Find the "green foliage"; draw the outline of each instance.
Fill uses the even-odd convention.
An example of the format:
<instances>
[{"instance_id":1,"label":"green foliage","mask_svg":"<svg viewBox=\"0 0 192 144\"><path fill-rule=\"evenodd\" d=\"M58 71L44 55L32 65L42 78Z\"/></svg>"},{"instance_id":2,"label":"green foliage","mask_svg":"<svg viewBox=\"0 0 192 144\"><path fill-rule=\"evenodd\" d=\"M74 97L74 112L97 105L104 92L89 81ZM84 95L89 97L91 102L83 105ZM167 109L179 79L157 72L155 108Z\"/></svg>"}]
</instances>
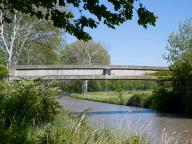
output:
<instances>
[{"instance_id":1,"label":"green foliage","mask_svg":"<svg viewBox=\"0 0 192 144\"><path fill-rule=\"evenodd\" d=\"M132 96L129 100L127 104L129 106L139 106L141 102L141 100L139 96L135 95L133 96Z\"/></svg>"},{"instance_id":2,"label":"green foliage","mask_svg":"<svg viewBox=\"0 0 192 144\"><path fill-rule=\"evenodd\" d=\"M0 64L5 65L5 56L0 46Z\"/></svg>"},{"instance_id":3,"label":"green foliage","mask_svg":"<svg viewBox=\"0 0 192 144\"><path fill-rule=\"evenodd\" d=\"M0 0L0 9L13 11L15 12L17 10L31 15L35 15L39 19L45 18L46 20L51 19L56 27L64 28L66 32L67 32L75 36L79 39L87 40L91 39L90 35L83 30L87 27L91 28L95 28L101 23L102 23L113 29L117 26L127 21L132 19L133 15L133 10L135 10L138 15L138 24L146 28L148 24L149 25L155 25L157 17L153 13L146 9L140 1L134 0L127 0L121 1L111 0L107 1L95 0L94 1L90 0L82 1L84 0L75 1L71 0L65 1L59 0L59 4L54 0L30 0L24 1L14 0ZM75 16L71 11L66 10L68 5L72 6L73 9L80 13ZM54 5L58 5L61 10L56 9ZM113 9L110 9L108 5L112 5ZM91 17L87 16L86 17L87 13L90 14ZM9 19L5 18L6 21L9 21ZM107 5L103 4L107 2Z\"/></svg>"},{"instance_id":4,"label":"green foliage","mask_svg":"<svg viewBox=\"0 0 192 144\"><path fill-rule=\"evenodd\" d=\"M185 21L185 22L180 24L179 29L180 30L176 33L171 33L168 39L168 44L166 48L169 53L164 57L166 60L172 64L174 64L176 62L181 60L186 57L186 53L189 53L186 51L192 51L192 18L189 18L191 19Z\"/></svg>"},{"instance_id":5,"label":"green foliage","mask_svg":"<svg viewBox=\"0 0 192 144\"><path fill-rule=\"evenodd\" d=\"M173 76L173 72L171 70L169 71L159 71L151 73L146 73L145 75L155 76L159 78L159 80L171 80Z\"/></svg>"},{"instance_id":6,"label":"green foliage","mask_svg":"<svg viewBox=\"0 0 192 144\"><path fill-rule=\"evenodd\" d=\"M5 56L1 48L0 49L0 80L4 79L7 75L8 74L8 70L6 66L5 65Z\"/></svg>"},{"instance_id":7,"label":"green foliage","mask_svg":"<svg viewBox=\"0 0 192 144\"><path fill-rule=\"evenodd\" d=\"M60 48L63 43L63 36L64 32L58 28L53 26L52 22L50 21L43 20L39 20L33 16L17 12L16 14L13 14L9 12L5 11L3 11L4 16L9 18L11 20L9 23L5 22L3 24L4 32L6 35L6 43L2 43L1 42L0 47L2 50L7 51L5 48L7 43L9 48L9 44L11 44L13 39L13 46L12 53L6 52L5 51L6 56L4 59L7 58L11 58L11 64L16 65L14 64L25 65L32 65L37 64L35 65L48 64L55 64L59 62L59 54ZM15 34L15 37L12 37L13 29L16 28L17 30ZM17 25L13 23L16 21ZM0 37L1 41L3 37Z\"/></svg>"},{"instance_id":8,"label":"green foliage","mask_svg":"<svg viewBox=\"0 0 192 144\"><path fill-rule=\"evenodd\" d=\"M128 106L137 106L141 107L150 108L152 107L152 98L153 100L152 93L150 92L142 92L144 93L139 92L141 93L136 93L131 97L129 99L127 103Z\"/></svg>"},{"instance_id":9,"label":"green foliage","mask_svg":"<svg viewBox=\"0 0 192 144\"><path fill-rule=\"evenodd\" d=\"M116 134L112 131L107 129L97 129L87 124L85 115L76 116L72 116L68 113L61 109L55 96L57 90L54 88L48 88L36 82L28 81L23 81L19 82L14 82L10 83L6 82L0 82L0 142L2 144L22 144L20 143L29 144L45 144L49 143L54 144L59 144L63 143L72 144L87 143L96 144L101 143L112 144L123 144L130 139L132 141L135 137ZM141 140L141 137L136 138ZM133 141L136 142L136 140Z\"/></svg>"},{"instance_id":10,"label":"green foliage","mask_svg":"<svg viewBox=\"0 0 192 144\"><path fill-rule=\"evenodd\" d=\"M61 63L64 64L82 65L106 65L110 63L110 57L107 50L99 43L96 43L92 41L86 42L81 41L77 41L64 48L63 51L61 53Z\"/></svg>"},{"instance_id":11,"label":"green foliage","mask_svg":"<svg viewBox=\"0 0 192 144\"><path fill-rule=\"evenodd\" d=\"M33 123L38 124L43 123L43 122L52 120L59 109L59 105L54 96L56 93L56 89L54 88L47 88L43 86L33 82L29 81L22 81L20 82L9 83L1 82L0 84L1 94L0 92L1 100L1 118L3 118L6 123L4 125L8 127L10 126L12 121L14 121L20 123L22 123L20 122L32 124Z\"/></svg>"},{"instance_id":12,"label":"green foliage","mask_svg":"<svg viewBox=\"0 0 192 144\"><path fill-rule=\"evenodd\" d=\"M27 142L30 144L36 143L43 144L51 143L52 144L99 144L97 143L106 144L149 144L149 142L148 138L143 136L144 135L138 133L132 134L133 133L124 135L115 130L115 131L111 129L101 129L93 127L92 127L84 122L86 121L85 115L81 115L81 117L79 118L75 118L66 113L62 113L55 119L54 123L47 124L40 127L38 127L30 128L27 134Z\"/></svg>"},{"instance_id":13,"label":"green foliage","mask_svg":"<svg viewBox=\"0 0 192 144\"><path fill-rule=\"evenodd\" d=\"M118 92L119 90L126 91L133 91L137 90L139 91L143 90L144 91L153 90L157 87L157 83L153 81L136 81L118 80L106 80L108 81L102 80L89 80L88 85L88 90L89 92L106 91L114 91ZM64 82L59 81L58 83L58 87L64 91L67 92L72 93L70 92L80 93L82 88L82 81L78 80L71 80L67 81L62 81Z\"/></svg>"},{"instance_id":14,"label":"green foliage","mask_svg":"<svg viewBox=\"0 0 192 144\"><path fill-rule=\"evenodd\" d=\"M35 22L37 23L33 26L31 34L28 37L23 49L22 50L19 58L18 59L18 64L23 65L42 65L47 64L45 65L54 64L58 64L60 59L60 55L61 47L64 43L63 37L64 33L63 31L53 26L53 24L49 21L42 20L39 22ZM28 19L25 19L23 23L25 24L26 23L30 20L27 20L30 18L32 22L30 23L36 23L34 22L38 20L37 19L28 17Z\"/></svg>"},{"instance_id":15,"label":"green foliage","mask_svg":"<svg viewBox=\"0 0 192 144\"><path fill-rule=\"evenodd\" d=\"M154 92L154 96L153 107L159 110L169 112L182 112L190 114L192 114L192 108L191 104L192 100L192 62L192 19L189 19L189 20L180 25L178 33L173 33L169 36L167 49L169 53L168 54L165 58L167 61L171 63L170 67L172 71L170 76L172 80L172 82L159 82L157 89Z\"/></svg>"},{"instance_id":16,"label":"green foliage","mask_svg":"<svg viewBox=\"0 0 192 144\"><path fill-rule=\"evenodd\" d=\"M192 104L191 106L192 98L192 67L191 58L190 56L190 60L182 61L177 62L175 65L176 68L175 69L173 79L173 91L176 97L180 99L181 99L182 105L185 108L183 108L186 113L192 114Z\"/></svg>"},{"instance_id":17,"label":"green foliage","mask_svg":"<svg viewBox=\"0 0 192 144\"><path fill-rule=\"evenodd\" d=\"M57 85L62 91L69 93L78 93L76 92L81 93L82 91L82 81L80 80L66 80L64 81L59 81Z\"/></svg>"},{"instance_id":18,"label":"green foliage","mask_svg":"<svg viewBox=\"0 0 192 144\"><path fill-rule=\"evenodd\" d=\"M4 79L7 75L8 74L8 70L6 66L0 65L0 80Z\"/></svg>"},{"instance_id":19,"label":"green foliage","mask_svg":"<svg viewBox=\"0 0 192 144\"><path fill-rule=\"evenodd\" d=\"M142 144L143 143L143 139L142 141L140 136L135 134L136 135L133 134L131 135L127 138L127 139L125 143L128 144ZM145 144L149 144L147 141Z\"/></svg>"},{"instance_id":20,"label":"green foliage","mask_svg":"<svg viewBox=\"0 0 192 144\"><path fill-rule=\"evenodd\" d=\"M152 106L153 108L158 110L161 111L166 112L170 112L177 111L177 108L174 106L179 106L180 102L178 104L177 99L178 101L180 100L173 95L171 83L165 82L161 81L163 82L159 82L158 85L157 89L153 91L153 97Z\"/></svg>"},{"instance_id":21,"label":"green foliage","mask_svg":"<svg viewBox=\"0 0 192 144\"><path fill-rule=\"evenodd\" d=\"M114 91L118 91L118 89L119 87L125 91L138 90L151 90L155 89L156 85L156 83L152 81L137 81L139 80L135 81L121 80L112 80L110 81L109 79L108 85L108 89Z\"/></svg>"},{"instance_id":22,"label":"green foliage","mask_svg":"<svg viewBox=\"0 0 192 144\"><path fill-rule=\"evenodd\" d=\"M43 123L52 121L57 113L59 112L60 108L59 104L58 103L55 98L56 90L55 88L48 88L31 81L25 81L9 83L2 81L4 82L0 82L0 104L1 102L0 109L0 143L24 143L25 140L28 127L41 125Z\"/></svg>"},{"instance_id":23,"label":"green foliage","mask_svg":"<svg viewBox=\"0 0 192 144\"><path fill-rule=\"evenodd\" d=\"M152 95L153 94L149 91L132 91L124 92L126 91L123 91L119 92L88 92L84 94L72 94L72 97L76 98L89 100L101 102L108 103L116 104L121 105L129 105L134 106L147 107L147 108L151 107Z\"/></svg>"}]
</instances>

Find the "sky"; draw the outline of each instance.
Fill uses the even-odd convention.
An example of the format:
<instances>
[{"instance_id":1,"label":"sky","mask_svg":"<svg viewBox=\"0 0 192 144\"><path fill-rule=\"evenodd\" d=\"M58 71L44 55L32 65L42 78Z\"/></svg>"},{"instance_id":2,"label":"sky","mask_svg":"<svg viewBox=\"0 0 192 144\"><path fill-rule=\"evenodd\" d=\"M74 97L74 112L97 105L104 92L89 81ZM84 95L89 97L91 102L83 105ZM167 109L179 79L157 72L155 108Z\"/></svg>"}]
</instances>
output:
<instances>
[{"instance_id":1,"label":"sky","mask_svg":"<svg viewBox=\"0 0 192 144\"><path fill-rule=\"evenodd\" d=\"M111 57L111 65L126 65L159 66L168 66L168 63L163 59L163 55L167 53L166 49L168 36L169 36L171 32L177 32L178 30L179 24L192 17L192 0L141 0L141 1L147 9L154 12L158 17L158 19L155 27L151 26L145 29L137 24L136 16L133 17L133 20L127 22L119 26L114 30L109 28L101 23L96 29L85 29L92 37L93 41L101 43L108 51ZM72 42L76 41L76 38L70 35L67 35L66 38L68 44L72 43Z\"/></svg>"}]
</instances>

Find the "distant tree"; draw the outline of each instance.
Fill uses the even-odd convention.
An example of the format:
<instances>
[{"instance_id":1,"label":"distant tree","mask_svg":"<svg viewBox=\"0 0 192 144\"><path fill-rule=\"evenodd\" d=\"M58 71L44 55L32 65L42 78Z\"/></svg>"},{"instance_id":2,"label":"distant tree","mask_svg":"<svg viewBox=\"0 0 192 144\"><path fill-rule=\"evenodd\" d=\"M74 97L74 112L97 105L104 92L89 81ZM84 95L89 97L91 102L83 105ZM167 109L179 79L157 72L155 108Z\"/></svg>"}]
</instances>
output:
<instances>
[{"instance_id":1,"label":"distant tree","mask_svg":"<svg viewBox=\"0 0 192 144\"><path fill-rule=\"evenodd\" d=\"M101 64L106 65L110 63L110 57L107 51L101 44L93 42L94 41L85 42L81 41L77 41L64 48L61 55L61 63L65 64L69 64L86 65L99 65L97 64L103 65Z\"/></svg>"},{"instance_id":2,"label":"distant tree","mask_svg":"<svg viewBox=\"0 0 192 144\"><path fill-rule=\"evenodd\" d=\"M136 0L103 0L66 0L9 0L0 0L0 10L9 10L13 12L18 11L32 15L34 15L40 19L44 19L48 20L49 19L53 21L55 26L66 29L65 30L69 33L75 36L79 39L88 40L91 38L89 34L83 30L85 27L96 28L101 22L111 28L114 28L119 25L127 21L132 19L134 12L138 15L138 24L143 26L146 28L148 24L154 26L157 18L154 13L149 11L145 7L140 1ZM71 8L77 12L80 12L76 16L70 11L65 10L68 4Z\"/></svg>"},{"instance_id":3,"label":"distant tree","mask_svg":"<svg viewBox=\"0 0 192 144\"><path fill-rule=\"evenodd\" d=\"M85 42L81 41L77 41L64 48L61 54L61 63L64 64L82 65L105 65L110 64L110 57L107 51L101 44L93 42L94 41ZM83 83L82 88L83 92L86 92L88 88L88 82L86 79Z\"/></svg>"}]
</instances>

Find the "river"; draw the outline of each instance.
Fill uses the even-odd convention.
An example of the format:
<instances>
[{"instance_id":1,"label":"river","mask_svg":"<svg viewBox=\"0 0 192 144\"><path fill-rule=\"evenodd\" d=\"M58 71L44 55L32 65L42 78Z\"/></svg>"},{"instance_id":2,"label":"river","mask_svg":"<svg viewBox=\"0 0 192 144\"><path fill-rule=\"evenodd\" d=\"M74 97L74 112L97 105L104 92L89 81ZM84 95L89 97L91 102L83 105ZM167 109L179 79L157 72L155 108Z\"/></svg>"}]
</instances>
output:
<instances>
[{"instance_id":1,"label":"river","mask_svg":"<svg viewBox=\"0 0 192 144\"><path fill-rule=\"evenodd\" d=\"M169 136L173 134L173 135L177 136L182 137L185 139L192 139L192 118L186 117L182 115L174 114L162 114L150 109L141 108L110 104L103 103L77 99L66 96L65 96L60 99L61 106L62 105L69 111L73 113L87 111L88 117L89 122L97 127L106 127L117 128L124 131L141 131L146 133L146 132L150 135L156 137L161 137L162 133L162 131L166 130L166 132Z\"/></svg>"}]
</instances>

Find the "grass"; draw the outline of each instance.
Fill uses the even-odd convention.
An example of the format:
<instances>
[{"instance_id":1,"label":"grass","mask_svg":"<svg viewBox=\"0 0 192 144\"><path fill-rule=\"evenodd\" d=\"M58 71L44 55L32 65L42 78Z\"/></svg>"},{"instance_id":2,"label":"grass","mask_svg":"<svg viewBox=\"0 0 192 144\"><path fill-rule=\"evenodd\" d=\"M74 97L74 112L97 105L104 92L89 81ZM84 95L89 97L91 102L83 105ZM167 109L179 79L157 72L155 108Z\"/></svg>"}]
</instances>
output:
<instances>
[{"instance_id":1,"label":"grass","mask_svg":"<svg viewBox=\"0 0 192 144\"><path fill-rule=\"evenodd\" d=\"M129 105L129 100L134 97L137 96L140 98L141 104L131 105L134 106L144 106L145 101L147 101L147 98L151 96L152 94L152 92L150 91L130 91L126 92L95 92L88 92L84 94L72 94L72 97L80 99L82 99L94 101L108 103L112 104L125 105Z\"/></svg>"},{"instance_id":2,"label":"grass","mask_svg":"<svg viewBox=\"0 0 192 144\"><path fill-rule=\"evenodd\" d=\"M180 133L175 132L170 135L168 135L165 129L162 131L162 135L158 139L152 134L150 134L151 130L151 123L145 125L145 126L135 129L128 124L123 127L127 131L121 129L103 128L97 128L92 126L88 123L86 115L82 113L78 115L71 115L67 112L63 111L63 112L57 115L56 119L52 122L39 127L33 127L28 130L27 137L27 143L32 144L36 143L41 144L97 144L179 144L182 142L183 144L187 144L191 141L187 140L181 138L183 137ZM187 131L183 134L188 133Z\"/></svg>"},{"instance_id":3,"label":"grass","mask_svg":"<svg viewBox=\"0 0 192 144\"><path fill-rule=\"evenodd\" d=\"M109 103L116 104L120 104L119 101L119 97L118 99L119 93L115 92L88 92L84 94L72 94L72 97L82 99L95 101L100 102ZM125 105L128 100L133 94L125 92L123 92L123 97L122 95L123 103L121 104Z\"/></svg>"},{"instance_id":4,"label":"grass","mask_svg":"<svg viewBox=\"0 0 192 144\"><path fill-rule=\"evenodd\" d=\"M70 113L64 112L60 114L59 114L55 120L54 122L38 127L36 127L30 128L27 134L27 143L31 143L31 144L35 143L44 144L42 143L48 144L46 143L55 144L107 144L148 144L150 143L149 139L145 136L139 133L135 133L125 134L118 132L117 130L111 129L98 128L90 126L87 121L86 116L83 114L74 117L68 114Z\"/></svg>"}]
</instances>

